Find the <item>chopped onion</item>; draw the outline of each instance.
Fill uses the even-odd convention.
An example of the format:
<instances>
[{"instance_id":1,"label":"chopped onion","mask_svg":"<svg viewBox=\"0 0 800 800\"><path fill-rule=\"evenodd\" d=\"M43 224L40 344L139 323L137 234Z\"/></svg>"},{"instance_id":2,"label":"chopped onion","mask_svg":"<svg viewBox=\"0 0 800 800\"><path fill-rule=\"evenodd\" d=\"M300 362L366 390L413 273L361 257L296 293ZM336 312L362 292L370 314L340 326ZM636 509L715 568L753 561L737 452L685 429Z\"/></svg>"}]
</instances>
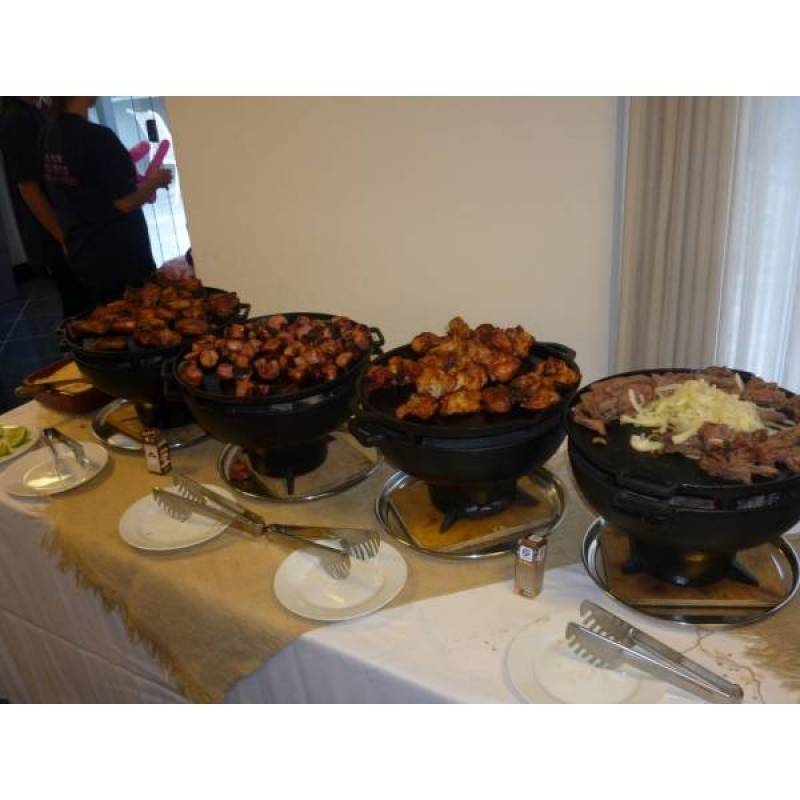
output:
<instances>
[{"instance_id":1,"label":"chopped onion","mask_svg":"<svg viewBox=\"0 0 800 800\"><path fill-rule=\"evenodd\" d=\"M621 415L621 422L653 429L662 434L671 434L673 443L684 443L697 433L701 426L707 422L726 425L736 432L752 432L766 427L760 417L755 404L723 391L701 379L697 379L658 388L658 397L638 408L636 415ZM646 437L639 437L635 444L632 437L631 446L640 451L653 451L657 449L650 446L654 443ZM642 438L647 439L649 444L643 444Z\"/></svg>"},{"instance_id":2,"label":"chopped onion","mask_svg":"<svg viewBox=\"0 0 800 800\"><path fill-rule=\"evenodd\" d=\"M642 434L631 435L630 444L632 448L640 452L657 452L663 449L663 443L653 440Z\"/></svg>"},{"instance_id":3,"label":"chopped onion","mask_svg":"<svg viewBox=\"0 0 800 800\"><path fill-rule=\"evenodd\" d=\"M629 400L637 412L641 412L642 408L642 403L640 399L638 401L633 389L629 388L628 391Z\"/></svg>"}]
</instances>

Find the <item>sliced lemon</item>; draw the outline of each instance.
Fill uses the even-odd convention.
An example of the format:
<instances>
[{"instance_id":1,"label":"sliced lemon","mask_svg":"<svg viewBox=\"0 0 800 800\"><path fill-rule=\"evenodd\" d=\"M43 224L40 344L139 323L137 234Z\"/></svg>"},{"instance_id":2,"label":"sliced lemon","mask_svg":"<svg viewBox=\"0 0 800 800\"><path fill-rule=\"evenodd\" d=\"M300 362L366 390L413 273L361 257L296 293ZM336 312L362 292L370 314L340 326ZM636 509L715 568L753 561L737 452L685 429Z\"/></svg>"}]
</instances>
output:
<instances>
[{"instance_id":1,"label":"sliced lemon","mask_svg":"<svg viewBox=\"0 0 800 800\"><path fill-rule=\"evenodd\" d=\"M3 437L8 447L14 449L20 446L25 440L27 436L27 429L23 426L5 426L3 429Z\"/></svg>"},{"instance_id":2,"label":"sliced lemon","mask_svg":"<svg viewBox=\"0 0 800 800\"><path fill-rule=\"evenodd\" d=\"M0 457L6 456L10 453L10 449L6 443L4 439L0 438Z\"/></svg>"}]
</instances>

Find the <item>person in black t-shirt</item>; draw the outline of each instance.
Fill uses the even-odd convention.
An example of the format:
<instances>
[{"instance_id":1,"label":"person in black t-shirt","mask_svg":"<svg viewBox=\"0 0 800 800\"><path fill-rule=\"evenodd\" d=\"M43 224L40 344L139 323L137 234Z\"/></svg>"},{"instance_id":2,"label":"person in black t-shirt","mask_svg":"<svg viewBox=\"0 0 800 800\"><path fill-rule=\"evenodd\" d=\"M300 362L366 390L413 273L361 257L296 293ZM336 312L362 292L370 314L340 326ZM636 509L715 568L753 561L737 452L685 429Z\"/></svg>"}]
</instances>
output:
<instances>
[{"instance_id":1,"label":"person in black t-shirt","mask_svg":"<svg viewBox=\"0 0 800 800\"><path fill-rule=\"evenodd\" d=\"M135 168L125 147L110 128L88 121L88 111L95 101L95 97L53 97L52 102L52 120L44 138L44 179L64 233L67 252L76 276L87 288L95 305L120 296L127 286L140 286L155 269L145 218L141 208L156 190L168 186L173 177L169 170L159 169L137 186Z\"/></svg>"},{"instance_id":2,"label":"person in black t-shirt","mask_svg":"<svg viewBox=\"0 0 800 800\"><path fill-rule=\"evenodd\" d=\"M44 115L37 107L37 97L4 97L0 114L0 149L3 157L7 182L17 224L29 264L40 267L53 277L62 302L64 314L69 316L79 313L86 305L86 295L67 263L63 247L64 237L55 212L42 187L42 167L41 138L46 123Z\"/></svg>"}]
</instances>

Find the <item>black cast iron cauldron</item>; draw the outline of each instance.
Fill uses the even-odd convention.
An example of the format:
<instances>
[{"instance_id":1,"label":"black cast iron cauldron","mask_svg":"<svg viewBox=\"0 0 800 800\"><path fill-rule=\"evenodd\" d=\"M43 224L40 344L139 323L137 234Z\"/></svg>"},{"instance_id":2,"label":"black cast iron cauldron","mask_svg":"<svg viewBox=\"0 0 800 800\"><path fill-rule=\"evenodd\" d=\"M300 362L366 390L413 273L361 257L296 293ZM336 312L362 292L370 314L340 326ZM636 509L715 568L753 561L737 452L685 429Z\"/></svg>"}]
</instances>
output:
<instances>
[{"instance_id":1,"label":"black cast iron cauldron","mask_svg":"<svg viewBox=\"0 0 800 800\"><path fill-rule=\"evenodd\" d=\"M131 335L126 351L94 351L84 346L83 341L72 337L69 332L69 322L84 318L86 313L65 320L61 325L62 349L69 352L84 376L97 388L113 397L124 398L135 404L143 423L163 427L171 427L192 421L180 395L165 389L164 373L167 366L171 370L171 362L188 347L188 340L172 347L148 348L138 346ZM246 320L250 310L250 304L240 303L234 314L211 325L211 331L218 333L229 324ZM206 293L215 293L223 290L206 287Z\"/></svg>"},{"instance_id":2,"label":"black cast iron cauldron","mask_svg":"<svg viewBox=\"0 0 800 800\"><path fill-rule=\"evenodd\" d=\"M685 559L702 561L703 554L732 556L736 552L777 538L800 520L800 476L786 471L776 479L756 479L749 485L713 477L702 471L695 462L679 454L656 455L634 451L629 444L630 435L640 431L634 426L614 422L607 425L607 445L598 445L591 441L598 435L575 422L573 413L582 393L591 390L590 384L574 398L565 415L565 425L569 438L569 455L574 477L585 498L597 512L619 530L629 535L636 545L659 558L668 559L671 553L679 553ZM623 373L612 377L696 370L654 369ZM739 372L744 381L753 376L749 373Z\"/></svg>"},{"instance_id":3,"label":"black cast iron cauldron","mask_svg":"<svg viewBox=\"0 0 800 800\"><path fill-rule=\"evenodd\" d=\"M385 340L378 329L370 328L373 339L372 348L332 381L316 384L291 393L255 398L238 399L230 395L193 386L182 379L180 359L175 363L174 375L189 409L196 422L211 436L220 441L237 445L250 452L268 452L280 459L282 450L298 452L308 444L322 441L351 415L354 403L356 381L369 362L372 352L380 348ZM283 314L290 322L300 315L321 319L332 319L334 315L312 312L292 312ZM266 315L250 321L258 321L272 315Z\"/></svg>"},{"instance_id":4,"label":"black cast iron cauldron","mask_svg":"<svg viewBox=\"0 0 800 800\"><path fill-rule=\"evenodd\" d=\"M497 415L482 413L412 421L398 419L393 411L413 390L413 386L368 392L362 376L358 389L360 407L350 424L350 430L363 445L377 447L391 465L435 487L455 487L466 490L480 490L515 481L531 469L544 463L557 451L565 436L562 420L564 408L574 395L576 389L565 392L558 406L537 413L516 408L507 414ZM546 357L560 357L578 372L574 351L560 344L536 342L522 367L526 372ZM376 363L386 363L393 356L411 357L415 355L408 345L385 353Z\"/></svg>"}]
</instances>

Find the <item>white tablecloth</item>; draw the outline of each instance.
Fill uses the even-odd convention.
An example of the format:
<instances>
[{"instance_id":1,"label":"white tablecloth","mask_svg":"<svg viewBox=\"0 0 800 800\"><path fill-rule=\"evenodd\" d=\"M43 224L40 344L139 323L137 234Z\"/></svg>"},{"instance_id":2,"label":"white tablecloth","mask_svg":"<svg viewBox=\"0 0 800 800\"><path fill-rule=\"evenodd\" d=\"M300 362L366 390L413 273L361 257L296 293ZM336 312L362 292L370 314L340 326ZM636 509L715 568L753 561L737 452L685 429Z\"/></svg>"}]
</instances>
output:
<instances>
[{"instance_id":1,"label":"white tablecloth","mask_svg":"<svg viewBox=\"0 0 800 800\"><path fill-rule=\"evenodd\" d=\"M749 701L796 701L773 674L748 662L743 639L720 631L705 637L698 648L699 633L655 622L614 605L598 591L578 565L548 571L543 593L533 601L513 595L510 581L393 608L359 620L323 626L297 639L227 693L228 702L513 702L518 700L506 674L505 653L514 636L536 619L575 608L583 597L600 601L682 650L692 648L692 656L743 684ZM56 559L41 546L50 524L38 514L45 500L15 501L2 490L3 476L0 470L0 696L15 702L186 702L142 645L131 644L119 615L105 611L96 595L77 586L74 575L59 572ZM60 417L31 404L2 417L3 423L56 424ZM680 692L669 692L664 699L685 702L688 698ZM272 592L271 582L265 579L264 592Z\"/></svg>"}]
</instances>

